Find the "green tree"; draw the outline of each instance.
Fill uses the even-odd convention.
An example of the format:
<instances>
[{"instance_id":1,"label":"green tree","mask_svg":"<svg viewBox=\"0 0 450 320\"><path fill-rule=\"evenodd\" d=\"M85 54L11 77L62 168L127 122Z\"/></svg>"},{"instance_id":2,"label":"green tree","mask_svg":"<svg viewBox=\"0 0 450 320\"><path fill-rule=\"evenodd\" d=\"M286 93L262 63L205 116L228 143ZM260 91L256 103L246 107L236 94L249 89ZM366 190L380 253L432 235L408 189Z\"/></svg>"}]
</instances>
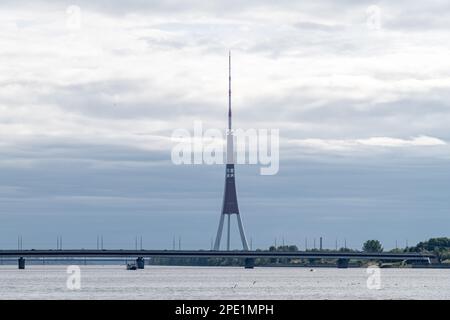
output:
<instances>
[{"instance_id":1,"label":"green tree","mask_svg":"<svg viewBox=\"0 0 450 320\"><path fill-rule=\"evenodd\" d=\"M383 250L383 248L379 240L368 240L363 244L363 248L362 248L364 252L369 252L373 253L382 252Z\"/></svg>"},{"instance_id":2,"label":"green tree","mask_svg":"<svg viewBox=\"0 0 450 320\"><path fill-rule=\"evenodd\" d=\"M416 247L415 246L416 251L434 251L438 250L442 251L442 249L445 250L449 250L450 248L450 238L442 237L440 238L432 238L427 241L422 242L418 243Z\"/></svg>"}]
</instances>

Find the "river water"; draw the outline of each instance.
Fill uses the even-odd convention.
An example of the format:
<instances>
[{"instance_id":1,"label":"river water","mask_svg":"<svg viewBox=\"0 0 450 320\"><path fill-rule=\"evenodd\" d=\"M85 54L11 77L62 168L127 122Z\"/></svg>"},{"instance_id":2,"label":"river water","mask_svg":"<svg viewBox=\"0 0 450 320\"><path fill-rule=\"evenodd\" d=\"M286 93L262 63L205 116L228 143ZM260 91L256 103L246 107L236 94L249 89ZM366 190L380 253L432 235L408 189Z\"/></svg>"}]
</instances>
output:
<instances>
[{"instance_id":1,"label":"river water","mask_svg":"<svg viewBox=\"0 0 450 320\"><path fill-rule=\"evenodd\" d=\"M450 299L450 269L379 269L379 276L373 273L368 274L366 269L362 268L339 269L335 268L294 268L290 267L278 268L273 267L249 269L234 267L176 267L148 266L143 270L129 271L123 266L80 266L79 273L76 266L73 273L67 273L67 266L36 266L30 265L24 270L18 270L16 266L0 266L0 299ZM378 276L374 281L373 276Z\"/></svg>"}]
</instances>

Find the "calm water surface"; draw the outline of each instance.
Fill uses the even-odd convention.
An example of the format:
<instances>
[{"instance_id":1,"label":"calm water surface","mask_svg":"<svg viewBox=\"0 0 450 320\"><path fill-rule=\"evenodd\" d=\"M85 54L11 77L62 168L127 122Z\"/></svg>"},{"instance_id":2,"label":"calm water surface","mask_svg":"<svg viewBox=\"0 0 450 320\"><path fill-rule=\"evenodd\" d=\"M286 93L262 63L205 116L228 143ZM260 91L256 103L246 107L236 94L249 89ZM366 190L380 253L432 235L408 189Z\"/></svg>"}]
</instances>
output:
<instances>
[{"instance_id":1,"label":"calm water surface","mask_svg":"<svg viewBox=\"0 0 450 320\"><path fill-rule=\"evenodd\" d=\"M68 277L66 266L47 266L29 266L24 270L18 270L16 266L0 266L0 299L450 299L450 270L428 269L381 269L381 288L377 290L368 290L366 283L368 276L365 269L347 269L319 268L311 270L307 268L258 268L247 270L243 268L231 267L172 267L146 266L145 270L128 271L122 266L81 266L81 290L69 290L66 284Z\"/></svg>"}]
</instances>

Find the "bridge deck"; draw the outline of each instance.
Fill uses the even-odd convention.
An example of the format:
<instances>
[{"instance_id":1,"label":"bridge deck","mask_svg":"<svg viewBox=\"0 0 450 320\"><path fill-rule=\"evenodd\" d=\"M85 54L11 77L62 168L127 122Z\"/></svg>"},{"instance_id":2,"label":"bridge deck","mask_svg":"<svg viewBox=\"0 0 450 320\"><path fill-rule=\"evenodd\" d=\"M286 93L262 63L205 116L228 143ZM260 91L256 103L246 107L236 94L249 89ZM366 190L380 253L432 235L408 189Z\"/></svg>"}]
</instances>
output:
<instances>
[{"instance_id":1,"label":"bridge deck","mask_svg":"<svg viewBox=\"0 0 450 320\"><path fill-rule=\"evenodd\" d=\"M330 252L310 251L282 252L260 251L224 251L202 250L106 250L75 249L59 250L32 250L0 250L0 257L173 257L222 258L226 257L231 258L302 258L306 259L311 258L334 259L358 259L381 260L427 260L435 257L431 254L411 253L377 253L355 252Z\"/></svg>"}]
</instances>

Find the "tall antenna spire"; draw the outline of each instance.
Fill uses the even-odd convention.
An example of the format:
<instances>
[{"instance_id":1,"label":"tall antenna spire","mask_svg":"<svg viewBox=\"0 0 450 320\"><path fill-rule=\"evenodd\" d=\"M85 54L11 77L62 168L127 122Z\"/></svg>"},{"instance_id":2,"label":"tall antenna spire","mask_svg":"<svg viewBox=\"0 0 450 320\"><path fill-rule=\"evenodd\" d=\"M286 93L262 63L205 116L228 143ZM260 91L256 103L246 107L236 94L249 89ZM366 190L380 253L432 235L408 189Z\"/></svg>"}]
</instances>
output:
<instances>
[{"instance_id":1,"label":"tall antenna spire","mask_svg":"<svg viewBox=\"0 0 450 320\"><path fill-rule=\"evenodd\" d=\"M231 82L231 51L229 51L229 81L228 104L229 109L228 112L228 128L230 131L232 126L231 119Z\"/></svg>"},{"instance_id":2,"label":"tall antenna spire","mask_svg":"<svg viewBox=\"0 0 450 320\"><path fill-rule=\"evenodd\" d=\"M239 211L237 197L235 177L234 157L233 136L231 129L232 128L231 117L232 117L231 112L231 52L229 52L229 82L228 127L227 138L226 142L227 146L226 168L225 179L225 186L222 210L214 246L214 250L219 250L225 218L227 216L228 225L227 230L227 250L230 250L230 219L231 215L236 215L238 224L239 231L243 248L243 250L249 250Z\"/></svg>"}]
</instances>

